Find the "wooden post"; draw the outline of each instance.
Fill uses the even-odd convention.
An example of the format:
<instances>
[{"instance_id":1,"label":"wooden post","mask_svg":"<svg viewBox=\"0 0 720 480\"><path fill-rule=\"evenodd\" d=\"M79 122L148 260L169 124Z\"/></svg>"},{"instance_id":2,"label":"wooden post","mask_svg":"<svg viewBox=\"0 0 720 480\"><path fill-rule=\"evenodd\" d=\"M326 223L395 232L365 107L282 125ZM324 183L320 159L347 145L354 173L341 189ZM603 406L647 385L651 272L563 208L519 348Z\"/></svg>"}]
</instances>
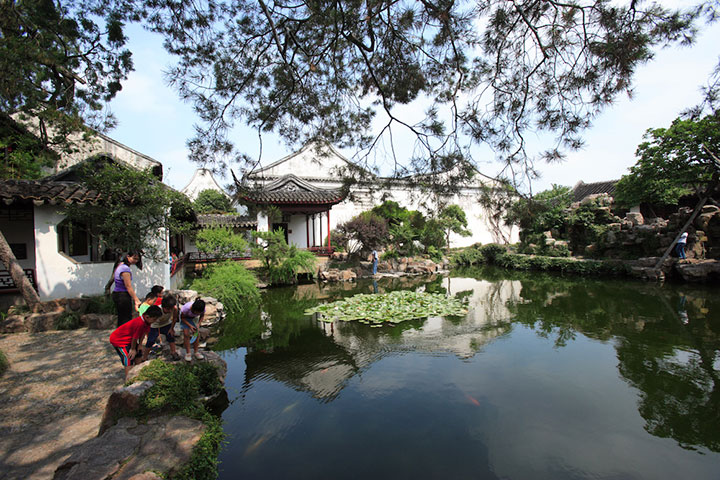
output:
<instances>
[{"instance_id":1,"label":"wooden post","mask_svg":"<svg viewBox=\"0 0 720 480\"><path fill-rule=\"evenodd\" d=\"M327 214L327 220L328 232L327 236L328 244L328 252L332 251L331 250L331 237L330 230L331 232L330 225L330 209L328 209Z\"/></svg>"},{"instance_id":2,"label":"wooden post","mask_svg":"<svg viewBox=\"0 0 720 480\"><path fill-rule=\"evenodd\" d=\"M309 216L310 215L306 214L306 247L308 248L310 247L309 236Z\"/></svg>"}]
</instances>

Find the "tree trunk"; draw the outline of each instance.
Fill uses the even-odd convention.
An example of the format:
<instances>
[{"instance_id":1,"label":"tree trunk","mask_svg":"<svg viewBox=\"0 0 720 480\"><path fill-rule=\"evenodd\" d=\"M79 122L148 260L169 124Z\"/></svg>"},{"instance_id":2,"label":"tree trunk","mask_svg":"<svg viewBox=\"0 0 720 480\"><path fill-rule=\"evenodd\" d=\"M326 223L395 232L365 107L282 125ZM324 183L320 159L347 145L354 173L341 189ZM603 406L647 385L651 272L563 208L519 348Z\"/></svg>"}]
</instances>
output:
<instances>
[{"instance_id":1,"label":"tree trunk","mask_svg":"<svg viewBox=\"0 0 720 480\"><path fill-rule=\"evenodd\" d=\"M685 224L680 230L671 244L667 248L662 256L655 266L656 271L660 270L664 262L675 246L682 233L686 231L693 222L705 204L714 192L718 185L717 173L711 185L707 189L705 193L696 206L692 214Z\"/></svg>"},{"instance_id":2,"label":"tree trunk","mask_svg":"<svg viewBox=\"0 0 720 480\"><path fill-rule=\"evenodd\" d=\"M40 303L40 298L21 268L4 236L0 230L0 260L4 264L16 286L19 290L31 311Z\"/></svg>"}]
</instances>

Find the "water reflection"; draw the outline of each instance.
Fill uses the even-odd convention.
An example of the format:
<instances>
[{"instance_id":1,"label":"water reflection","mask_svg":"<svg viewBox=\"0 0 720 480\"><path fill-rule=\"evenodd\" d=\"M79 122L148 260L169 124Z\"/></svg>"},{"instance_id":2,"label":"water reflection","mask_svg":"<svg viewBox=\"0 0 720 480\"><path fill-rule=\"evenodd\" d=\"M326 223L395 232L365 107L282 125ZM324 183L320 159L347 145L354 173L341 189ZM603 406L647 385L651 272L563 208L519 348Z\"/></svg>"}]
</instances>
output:
<instances>
[{"instance_id":1,"label":"water reflection","mask_svg":"<svg viewBox=\"0 0 720 480\"><path fill-rule=\"evenodd\" d=\"M716 452L720 451L720 395L717 360L720 347L720 323L709 313L720 311L719 299L703 289L679 291L675 288L628 282L566 280L556 277L541 276L522 281L521 301L511 305L516 321L533 328L539 335L554 339L556 347L564 347L579 334L602 341L613 341L617 354L618 370L623 379L639 391L638 411L645 420L645 430L658 437L671 438L687 449L705 448Z\"/></svg>"},{"instance_id":2,"label":"water reflection","mask_svg":"<svg viewBox=\"0 0 720 480\"><path fill-rule=\"evenodd\" d=\"M335 398L350 378L385 356L398 354L406 351L432 353L447 352L466 359L475 355L486 344L509 331L511 314L507 305L515 301L520 288L518 281L490 282L470 278L452 279L438 276L428 279L387 279L362 282L351 289L345 284L331 286L303 285L295 289L266 290L262 308L243 316L231 317L223 324L215 349L222 350L244 346L248 348L246 359L246 386L252 385L253 380L269 377L301 391L309 392L314 398L330 401ZM432 317L380 328L370 328L356 322L327 323L303 314L307 309L321 301L329 301L369 290L381 293L408 288L469 297L469 313L463 318Z\"/></svg>"},{"instance_id":3,"label":"water reflection","mask_svg":"<svg viewBox=\"0 0 720 480\"><path fill-rule=\"evenodd\" d=\"M483 473L478 478L526 478L670 478L680 470L695 478L716 478L720 457L698 464L696 450L709 455L720 450L720 397L718 386L720 324L716 318L720 301L711 289L663 287L637 282L570 279L552 275L511 273L490 269L477 269L419 281L406 278L331 285L312 285L265 291L262 309L242 317L228 319L219 333L218 350L242 353L242 393L259 390L240 420L240 413L225 412L228 427L246 435L235 450L246 473L264 472L273 449L296 449L299 444L322 445L347 442L346 448L335 447L325 466L303 464L304 477L327 476L333 461L341 472L349 458L372 445L380 456L400 438L417 463L412 470L420 475L435 462L449 469L446 476L469 477L468 458L481 459L472 466ZM359 293L386 292L398 289L416 289L468 298L469 312L464 318L434 318L402 323L394 327L373 328L354 322L324 323L303 314L310 306ZM368 474L380 478L396 478L408 465L383 456L384 477L365 465ZM391 439L380 441L375 435L380 431ZM433 439L433 445L423 443L424 434ZM236 462L229 452L223 462Z\"/></svg>"}]
</instances>

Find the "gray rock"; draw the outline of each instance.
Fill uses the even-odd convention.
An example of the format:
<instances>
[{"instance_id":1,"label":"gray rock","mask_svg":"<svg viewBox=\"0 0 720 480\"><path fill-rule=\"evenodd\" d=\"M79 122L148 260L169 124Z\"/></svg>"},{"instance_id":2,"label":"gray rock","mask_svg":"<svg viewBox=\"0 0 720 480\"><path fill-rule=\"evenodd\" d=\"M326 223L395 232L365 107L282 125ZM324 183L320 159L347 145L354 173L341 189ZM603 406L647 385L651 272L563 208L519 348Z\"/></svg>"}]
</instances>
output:
<instances>
[{"instance_id":1,"label":"gray rock","mask_svg":"<svg viewBox=\"0 0 720 480\"><path fill-rule=\"evenodd\" d=\"M25 318L25 322L26 330L30 332L40 332L54 329L55 322L63 312L61 311L52 311L54 312L42 313L34 313Z\"/></svg>"},{"instance_id":2,"label":"gray rock","mask_svg":"<svg viewBox=\"0 0 720 480\"><path fill-rule=\"evenodd\" d=\"M26 331L25 320L25 315L14 314L16 315L9 315L0 325L0 333L18 333Z\"/></svg>"},{"instance_id":3,"label":"gray rock","mask_svg":"<svg viewBox=\"0 0 720 480\"><path fill-rule=\"evenodd\" d=\"M716 260L704 260L700 261L677 263L675 268L680 275L685 281L692 282L701 282L720 279L720 261Z\"/></svg>"},{"instance_id":4,"label":"gray rock","mask_svg":"<svg viewBox=\"0 0 720 480\"><path fill-rule=\"evenodd\" d=\"M117 316L113 314L96 314L85 314L81 316L81 323L86 326L90 329L99 330L104 330L111 329L115 328L117 321Z\"/></svg>"},{"instance_id":5,"label":"gray rock","mask_svg":"<svg viewBox=\"0 0 720 480\"><path fill-rule=\"evenodd\" d=\"M193 449L206 429L205 425L200 421L181 416L160 416L148 419L147 424L139 424L135 419L123 418L101 435L80 446L55 472L54 480L80 479L85 480L103 480L110 478L117 480L150 480L160 478L159 473L165 476L172 476L189 461Z\"/></svg>"},{"instance_id":6,"label":"gray rock","mask_svg":"<svg viewBox=\"0 0 720 480\"><path fill-rule=\"evenodd\" d=\"M630 221L631 222L633 226L641 225L644 224L644 218L642 214L638 212L628 212L626 215L626 219Z\"/></svg>"},{"instance_id":7,"label":"gray rock","mask_svg":"<svg viewBox=\"0 0 720 480\"><path fill-rule=\"evenodd\" d=\"M81 446L62 464L57 469L52 480L64 480L79 479L88 480L114 478L127 458L131 456L140 445L141 438L128 432L127 429L137 425L137 420L128 418L123 418L111 429L102 435L92 439Z\"/></svg>"},{"instance_id":8,"label":"gray rock","mask_svg":"<svg viewBox=\"0 0 720 480\"><path fill-rule=\"evenodd\" d=\"M154 385L154 382L148 381L134 383L126 387L119 387L109 396L100 426L98 435L103 435L103 433L115 424L118 419L132 414L140 408L140 398L145 391Z\"/></svg>"}]
</instances>

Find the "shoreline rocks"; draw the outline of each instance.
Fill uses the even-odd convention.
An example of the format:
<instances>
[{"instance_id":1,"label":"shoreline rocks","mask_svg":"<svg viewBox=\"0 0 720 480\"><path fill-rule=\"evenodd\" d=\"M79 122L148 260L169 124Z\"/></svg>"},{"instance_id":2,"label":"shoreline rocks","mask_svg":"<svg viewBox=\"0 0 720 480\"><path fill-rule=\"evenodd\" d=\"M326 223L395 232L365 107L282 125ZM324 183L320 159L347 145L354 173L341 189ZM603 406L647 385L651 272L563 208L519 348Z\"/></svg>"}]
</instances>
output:
<instances>
[{"instance_id":1,"label":"shoreline rocks","mask_svg":"<svg viewBox=\"0 0 720 480\"><path fill-rule=\"evenodd\" d=\"M117 480L146 480L171 476L179 472L191 458L195 447L201 439L207 428L203 422L182 415L160 414L151 415L142 421L136 417L141 408L141 399L144 393L155 384L151 381L142 381L119 387L109 396L99 428L98 435L77 448L55 471L53 480L67 480L75 478L86 480L103 480L110 478ZM207 362L213 364L223 385L227 369L227 363L215 352L204 352ZM211 397L199 397L199 401L211 409L218 403L217 399L228 399L224 387L219 393ZM130 378L136 378L148 362L132 368Z\"/></svg>"}]
</instances>

